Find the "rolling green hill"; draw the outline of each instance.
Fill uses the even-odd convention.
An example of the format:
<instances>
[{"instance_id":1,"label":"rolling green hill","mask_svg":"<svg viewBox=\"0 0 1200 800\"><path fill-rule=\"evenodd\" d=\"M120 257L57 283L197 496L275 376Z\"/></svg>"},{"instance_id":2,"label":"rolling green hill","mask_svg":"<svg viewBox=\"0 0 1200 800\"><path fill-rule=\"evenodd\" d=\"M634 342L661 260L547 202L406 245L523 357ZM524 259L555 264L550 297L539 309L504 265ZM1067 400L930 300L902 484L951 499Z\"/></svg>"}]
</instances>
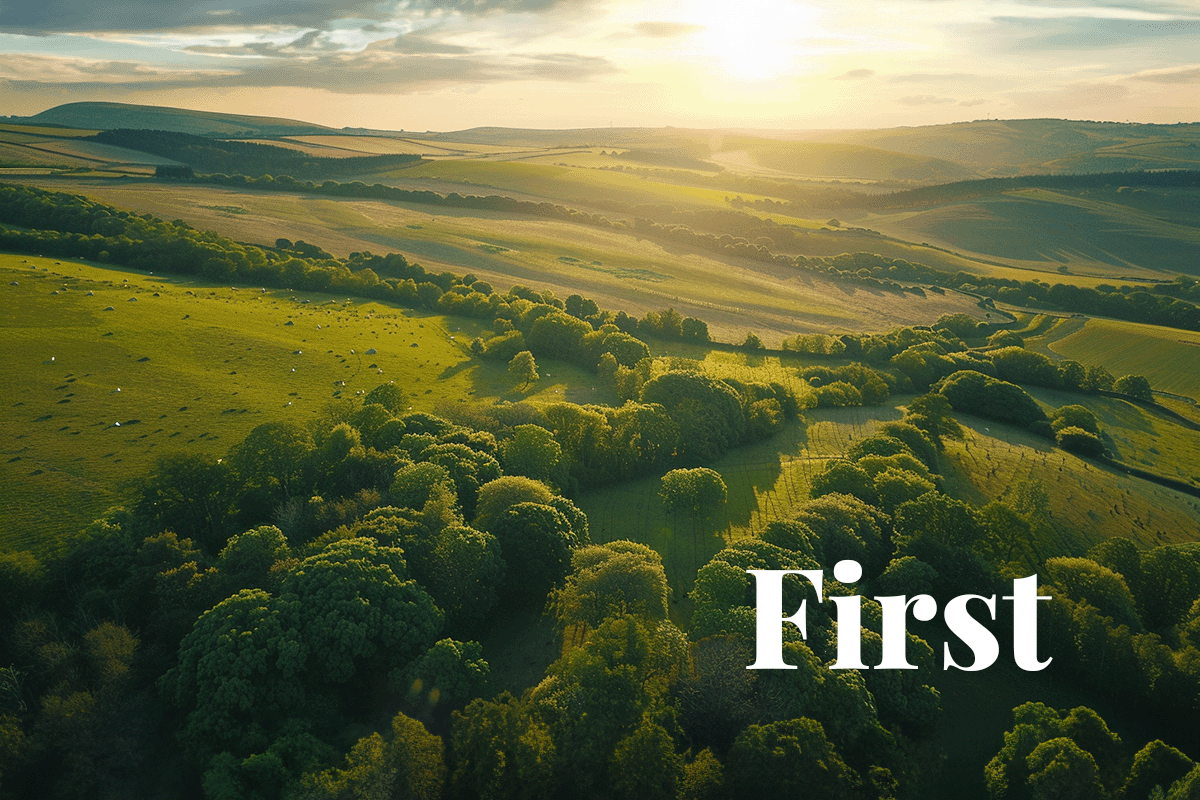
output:
<instances>
[{"instance_id":1,"label":"rolling green hill","mask_svg":"<svg viewBox=\"0 0 1200 800\"><path fill-rule=\"evenodd\" d=\"M167 107L98 102L81 102L61 105L27 118L27 123L96 129L115 129L119 128L161 130L212 136L252 136L299 135L309 133L326 133L333 130L324 126L288 119L218 113Z\"/></svg>"}]
</instances>

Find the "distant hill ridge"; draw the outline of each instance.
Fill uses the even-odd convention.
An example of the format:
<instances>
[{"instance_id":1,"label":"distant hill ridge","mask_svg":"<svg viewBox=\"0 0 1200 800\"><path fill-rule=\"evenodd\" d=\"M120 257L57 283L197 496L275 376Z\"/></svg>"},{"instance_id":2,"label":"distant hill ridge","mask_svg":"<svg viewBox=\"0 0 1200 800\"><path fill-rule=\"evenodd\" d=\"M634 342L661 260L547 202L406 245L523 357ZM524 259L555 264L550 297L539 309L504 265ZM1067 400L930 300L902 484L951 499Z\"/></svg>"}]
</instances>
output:
<instances>
[{"instance_id":1,"label":"distant hill ridge","mask_svg":"<svg viewBox=\"0 0 1200 800\"><path fill-rule=\"evenodd\" d=\"M414 133L349 127L337 129L297 120L108 102L84 102L61 105L22 120L28 124L109 130L120 129L158 130L221 138L283 137L310 134L398 136L409 139L548 148L585 146L668 153L677 158L708 160L720 167L748 170L782 178L840 178L930 184L970 179L1038 174L1088 174L1137 170L1200 169L1200 123L1158 124L1101 122L1054 119L984 120L937 125L866 130L800 130L692 129L676 127L549 129L478 127L459 131Z\"/></svg>"},{"instance_id":2,"label":"distant hill ridge","mask_svg":"<svg viewBox=\"0 0 1200 800\"><path fill-rule=\"evenodd\" d=\"M137 129L160 130L206 136L232 137L237 136L269 136L337 133L328 127L290 119L230 114L165 107L102 102L80 102L60 105L25 119L30 123L94 129Z\"/></svg>"}]
</instances>

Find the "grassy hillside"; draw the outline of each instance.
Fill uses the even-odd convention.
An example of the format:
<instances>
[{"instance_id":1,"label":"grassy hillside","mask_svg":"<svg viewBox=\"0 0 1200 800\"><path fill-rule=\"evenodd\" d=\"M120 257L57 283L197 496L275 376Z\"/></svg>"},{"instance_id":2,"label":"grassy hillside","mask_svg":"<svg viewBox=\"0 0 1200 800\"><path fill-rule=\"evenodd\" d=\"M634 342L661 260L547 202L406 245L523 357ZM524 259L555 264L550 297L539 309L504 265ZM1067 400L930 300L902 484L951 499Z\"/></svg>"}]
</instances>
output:
<instances>
[{"instance_id":1,"label":"grassy hillside","mask_svg":"<svg viewBox=\"0 0 1200 800\"><path fill-rule=\"evenodd\" d=\"M0 502L7 511L0 519L0 547L50 553L101 512L125 496L134 478L147 472L160 454L181 449L221 456L258 424L269 421L310 419L335 397L353 396L392 379L411 393L414 410L432 411L441 403L521 398L503 366L471 360L464 343L481 332L465 320L417 314L358 300L223 286L48 259L0 255L0 325L6 345L0 349L0 369L13 380L1 418ZM553 365L527 396L610 402L608 394L594 389L595 378L565 365Z\"/></svg>"},{"instance_id":2,"label":"grassy hillside","mask_svg":"<svg viewBox=\"0 0 1200 800\"><path fill-rule=\"evenodd\" d=\"M1051 119L981 120L954 124L851 132L834 138L841 141L909 154L950 160L984 174L1001 176L1021 174L1075 171L1098 172L1133 168L1144 169L1179 167L1181 161L1196 164L1196 154L1188 145L1200 142L1200 124L1162 125L1105 123Z\"/></svg>"},{"instance_id":3,"label":"grassy hillside","mask_svg":"<svg viewBox=\"0 0 1200 800\"><path fill-rule=\"evenodd\" d=\"M271 136L322 132L331 130L324 126L289 119L230 114L157 106L99 102L81 102L60 105L25 119L29 125L57 125L80 128L105 129L125 128L174 131L199 135L220 136Z\"/></svg>"},{"instance_id":4,"label":"grassy hillside","mask_svg":"<svg viewBox=\"0 0 1200 800\"><path fill-rule=\"evenodd\" d=\"M1200 399L1200 334L1171 328L1105 319L1072 319L1041 315L1025 335L1027 347L1052 355L1076 360L1086 365L1101 364L1116 376L1124 374L1141 374L1147 376L1155 389Z\"/></svg>"},{"instance_id":5,"label":"grassy hillside","mask_svg":"<svg viewBox=\"0 0 1200 800\"><path fill-rule=\"evenodd\" d=\"M866 289L775 265L645 240L630 233L541 218L409 204L233 190L218 187L57 179L43 184L49 188L81 193L126 208L215 230L239 241L273 243L276 238L304 239L341 256L355 251L402 252L427 267L472 272L502 288L517 283L549 288L564 297L577 292L593 298L603 306L639 314L669 306L706 320L715 339L740 342L751 329L773 346L795 332L877 330L900 324L929 324L945 313L963 312L983 317L973 298L953 292L924 298ZM826 247L833 254L845 251L835 236Z\"/></svg>"}]
</instances>

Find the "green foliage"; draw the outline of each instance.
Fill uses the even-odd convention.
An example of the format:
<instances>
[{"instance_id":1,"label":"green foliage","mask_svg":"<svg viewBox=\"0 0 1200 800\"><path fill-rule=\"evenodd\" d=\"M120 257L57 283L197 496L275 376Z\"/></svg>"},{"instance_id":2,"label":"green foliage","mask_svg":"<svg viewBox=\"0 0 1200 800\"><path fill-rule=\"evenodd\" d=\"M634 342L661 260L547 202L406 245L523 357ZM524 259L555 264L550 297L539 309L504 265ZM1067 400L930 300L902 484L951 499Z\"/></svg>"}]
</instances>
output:
<instances>
[{"instance_id":1,"label":"green foliage","mask_svg":"<svg viewBox=\"0 0 1200 800\"><path fill-rule=\"evenodd\" d=\"M304 775L292 796L296 800L358 800L368 798L401 797L416 800L437 800L442 797L446 774L442 739L426 730L422 724L401 713L392 719L391 729L386 739L377 733L359 740L346 756L344 768Z\"/></svg>"},{"instance_id":2,"label":"green foliage","mask_svg":"<svg viewBox=\"0 0 1200 800\"><path fill-rule=\"evenodd\" d=\"M610 785L613 797L634 800L675 800L682 766L682 759L676 751L674 741L666 729L648 713L643 715L641 724L630 734L618 742L610 762Z\"/></svg>"},{"instance_id":3,"label":"green foliage","mask_svg":"<svg viewBox=\"0 0 1200 800\"><path fill-rule=\"evenodd\" d=\"M1035 422L1045 420L1045 415L1034 399L1017 385L996 379L975 371L959 371L951 375L942 382L938 391L947 398L956 411L965 412L1026 427Z\"/></svg>"},{"instance_id":4,"label":"green foliage","mask_svg":"<svg viewBox=\"0 0 1200 800\"><path fill-rule=\"evenodd\" d=\"M992 799L1031 797L1040 800L1058 797L1086 798L1103 796L1117 776L1119 739L1091 709L1079 706L1066 715L1040 703L1029 702L1014 709L1014 728L1005 734L1003 748L985 767L985 784ZM1112 778L1102 787L1101 776L1106 774Z\"/></svg>"},{"instance_id":5,"label":"green foliage","mask_svg":"<svg viewBox=\"0 0 1200 800\"><path fill-rule=\"evenodd\" d=\"M1116 392L1129 395L1137 399L1149 402L1154 402L1150 382L1142 375L1125 375L1115 380L1112 389Z\"/></svg>"},{"instance_id":6,"label":"green foliage","mask_svg":"<svg viewBox=\"0 0 1200 800\"><path fill-rule=\"evenodd\" d=\"M389 681L391 688L405 692L409 705L426 713L435 709L460 709L472 700L485 695L489 684L490 667L483 657L482 647L476 642L463 642L450 639L444 639L437 642L423 655L419 657L402 670L394 672Z\"/></svg>"},{"instance_id":7,"label":"green foliage","mask_svg":"<svg viewBox=\"0 0 1200 800\"><path fill-rule=\"evenodd\" d=\"M672 470L662 477L659 495L666 507L674 513L689 513L695 517L711 516L724 506L727 498L727 488L719 473L707 468Z\"/></svg>"},{"instance_id":8,"label":"green foliage","mask_svg":"<svg viewBox=\"0 0 1200 800\"><path fill-rule=\"evenodd\" d=\"M878 499L873 480L864 470L852 463L844 461L832 461L813 478L810 487L810 493L813 498L832 493L852 495L869 504L876 504Z\"/></svg>"},{"instance_id":9,"label":"green foliage","mask_svg":"<svg viewBox=\"0 0 1200 800\"><path fill-rule=\"evenodd\" d=\"M527 701L515 699L506 691L493 700L474 699L462 712L454 712L451 739L455 765L451 778L452 796L485 800L540 800L549 798L553 789L556 748L548 726L540 720Z\"/></svg>"},{"instance_id":10,"label":"green foliage","mask_svg":"<svg viewBox=\"0 0 1200 800\"><path fill-rule=\"evenodd\" d=\"M519 425L513 429L511 437L504 439L500 445L501 461L507 474L512 475L519 475L561 486L565 479L566 467L562 458L562 449L549 431L538 425Z\"/></svg>"},{"instance_id":11,"label":"green foliage","mask_svg":"<svg viewBox=\"0 0 1200 800\"><path fill-rule=\"evenodd\" d=\"M425 577L424 584L437 604L446 614L447 626L451 631L472 630L482 626L491 618L499 600L500 589L503 584L506 568L497 540L492 534L460 526L447 526L434 537L428 560L423 570Z\"/></svg>"},{"instance_id":12,"label":"green foliage","mask_svg":"<svg viewBox=\"0 0 1200 800\"><path fill-rule=\"evenodd\" d=\"M726 783L735 798L760 798L764 800L779 800L807 795L836 799L853 797L858 777L844 762L827 738L821 725L811 719L799 718L763 725L751 725L738 736L729 754L726 770Z\"/></svg>"},{"instance_id":13,"label":"green foliage","mask_svg":"<svg viewBox=\"0 0 1200 800\"><path fill-rule=\"evenodd\" d=\"M1079 427L1070 426L1060 428L1056 433L1056 443L1065 450L1084 456L1098 457L1104 454L1104 445L1098 436Z\"/></svg>"},{"instance_id":14,"label":"green foliage","mask_svg":"<svg viewBox=\"0 0 1200 800\"><path fill-rule=\"evenodd\" d=\"M280 598L280 613L286 617L307 652L307 670L321 676L325 682L342 683L350 679L358 669L376 663L382 668L405 662L430 645L441 628L442 615L426 592L413 581L405 579L407 570L401 550L380 546L368 539L351 539L333 543L318 554L304 560L284 578Z\"/></svg>"},{"instance_id":15,"label":"green foliage","mask_svg":"<svg viewBox=\"0 0 1200 800\"><path fill-rule=\"evenodd\" d=\"M522 389L539 379L536 363L532 353L525 349L513 356L509 362L508 367L509 374L516 380L521 382Z\"/></svg>"},{"instance_id":16,"label":"green foliage","mask_svg":"<svg viewBox=\"0 0 1200 800\"><path fill-rule=\"evenodd\" d=\"M1080 428L1087 432L1098 436L1100 432L1099 424L1094 413L1082 405L1067 405L1059 408L1051 416L1051 427L1056 432L1068 427Z\"/></svg>"},{"instance_id":17,"label":"green foliage","mask_svg":"<svg viewBox=\"0 0 1200 800\"><path fill-rule=\"evenodd\" d=\"M404 392L393 382L378 385L363 397L364 407L371 404L377 404L381 406L393 415L400 415L408 405L408 399Z\"/></svg>"},{"instance_id":18,"label":"green foliage","mask_svg":"<svg viewBox=\"0 0 1200 800\"><path fill-rule=\"evenodd\" d=\"M555 592L553 602L558 622L564 627L580 623L596 627L606 618L628 614L651 621L667 619L668 584L660 555L644 545L626 541L618 541L605 544L578 548L571 556L572 570L563 587Z\"/></svg>"},{"instance_id":19,"label":"green foliage","mask_svg":"<svg viewBox=\"0 0 1200 800\"><path fill-rule=\"evenodd\" d=\"M502 514L516 504L526 502L531 503L548 504L553 496L549 488L542 482L533 478L516 475L505 475L481 486L478 495L474 525L482 530L489 530Z\"/></svg>"},{"instance_id":20,"label":"green foliage","mask_svg":"<svg viewBox=\"0 0 1200 800\"><path fill-rule=\"evenodd\" d=\"M568 520L562 513L550 506L531 502L519 502L506 509L491 526L491 532L495 535L507 567L504 594L518 604L540 603L551 589L565 578L569 570L571 550L576 546L577 540Z\"/></svg>"},{"instance_id":21,"label":"green foliage","mask_svg":"<svg viewBox=\"0 0 1200 800\"><path fill-rule=\"evenodd\" d=\"M1148 800L1156 786L1164 790L1171 788L1174 783L1183 779L1195 765L1193 761L1177 749L1166 744L1160 740L1154 740L1141 749L1135 756L1129 775L1120 793L1121 800Z\"/></svg>"},{"instance_id":22,"label":"green foliage","mask_svg":"<svg viewBox=\"0 0 1200 800\"><path fill-rule=\"evenodd\" d=\"M1126 625L1134 630L1140 629L1141 625L1133 596L1122 577L1108 568L1088 559L1076 558L1051 558L1046 561L1043 568L1047 584L1054 586L1065 595L1078 602L1088 602L1102 614L1111 618L1114 625Z\"/></svg>"}]
</instances>

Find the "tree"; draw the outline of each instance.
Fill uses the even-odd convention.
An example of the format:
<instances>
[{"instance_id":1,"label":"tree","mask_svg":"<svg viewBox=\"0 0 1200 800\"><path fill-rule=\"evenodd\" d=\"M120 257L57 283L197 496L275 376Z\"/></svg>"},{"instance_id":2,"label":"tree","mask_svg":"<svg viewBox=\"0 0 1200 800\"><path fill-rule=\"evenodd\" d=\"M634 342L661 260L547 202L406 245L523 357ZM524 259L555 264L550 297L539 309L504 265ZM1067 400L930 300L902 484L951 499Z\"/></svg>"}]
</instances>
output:
<instances>
[{"instance_id":1,"label":"tree","mask_svg":"<svg viewBox=\"0 0 1200 800\"><path fill-rule=\"evenodd\" d=\"M697 516L711 514L724 505L727 495L727 488L719 473L707 468L672 470L661 478L660 496L669 509L674 512L689 512Z\"/></svg>"},{"instance_id":2,"label":"tree","mask_svg":"<svg viewBox=\"0 0 1200 800\"><path fill-rule=\"evenodd\" d=\"M510 375L522 382L521 389L525 389L529 384L538 380L539 376L533 355L528 349L515 354L509 362L508 369Z\"/></svg>"},{"instance_id":3,"label":"tree","mask_svg":"<svg viewBox=\"0 0 1200 800\"><path fill-rule=\"evenodd\" d=\"M810 489L810 495L815 498L826 494L839 493L855 496L869 504L875 504L877 500L877 493L871 477L863 470L853 463L845 461L831 461L823 470L813 477Z\"/></svg>"},{"instance_id":4,"label":"tree","mask_svg":"<svg viewBox=\"0 0 1200 800\"><path fill-rule=\"evenodd\" d=\"M822 726L809 718L798 718L762 725L751 725L739 734L729 753L726 778L732 797L750 800L786 800L797 797L811 796L834 799L854 797L853 786L857 778L829 741Z\"/></svg>"},{"instance_id":5,"label":"tree","mask_svg":"<svg viewBox=\"0 0 1200 800\"><path fill-rule=\"evenodd\" d=\"M398 415L405 410L408 404L408 400L404 392L393 381L376 387L366 394L363 400L364 406L372 404L378 404L394 415Z\"/></svg>"},{"instance_id":6,"label":"tree","mask_svg":"<svg viewBox=\"0 0 1200 800\"><path fill-rule=\"evenodd\" d=\"M951 404L943 394L931 393L914 398L909 404L903 421L911 424L926 434L940 451L943 445L942 441L943 437L958 439L963 438L963 429L953 417Z\"/></svg>"},{"instance_id":7,"label":"tree","mask_svg":"<svg viewBox=\"0 0 1200 800\"><path fill-rule=\"evenodd\" d=\"M346 756L345 767L302 776L299 788L293 795L297 800L350 800L401 797L416 800L437 800L442 797L446 772L441 738L428 732L421 723L401 713L393 718L388 738L375 733L358 741Z\"/></svg>"},{"instance_id":8,"label":"tree","mask_svg":"<svg viewBox=\"0 0 1200 800\"><path fill-rule=\"evenodd\" d=\"M301 488L307 458L313 447L312 437L304 427L296 423L286 422L268 422L255 427L241 443L233 449L230 459L237 472L249 486L270 490L278 490L286 499Z\"/></svg>"},{"instance_id":9,"label":"tree","mask_svg":"<svg viewBox=\"0 0 1200 800\"><path fill-rule=\"evenodd\" d=\"M484 659L481 645L477 642L463 642L452 639L442 639L434 644L429 650L406 667L393 673L389 682L393 690L405 691L409 704L421 711L460 709L472 700L487 693L490 670L489 664Z\"/></svg>"},{"instance_id":10,"label":"tree","mask_svg":"<svg viewBox=\"0 0 1200 800\"><path fill-rule=\"evenodd\" d=\"M1096 762L1092 755L1081 748L1069 738L1061 737L1041 743L1027 758L1030 775L1028 780L1033 800L1089 800L1103 795L1104 791L1099 778Z\"/></svg>"},{"instance_id":11,"label":"tree","mask_svg":"<svg viewBox=\"0 0 1200 800\"><path fill-rule=\"evenodd\" d=\"M644 545L625 540L576 549L572 555L572 572L561 589L554 593L554 608L560 624L564 626L581 623L596 627L606 618L628 614L651 620L667 619L668 584L660 555Z\"/></svg>"},{"instance_id":12,"label":"tree","mask_svg":"<svg viewBox=\"0 0 1200 800\"><path fill-rule=\"evenodd\" d=\"M1140 375L1126 375L1116 379L1113 385L1113 391L1131 396L1137 399L1147 402L1153 402L1152 388L1148 379Z\"/></svg>"},{"instance_id":13,"label":"tree","mask_svg":"<svg viewBox=\"0 0 1200 800\"><path fill-rule=\"evenodd\" d=\"M507 568L504 593L518 604L540 603L551 589L564 579L569 570L570 554L577 541L568 520L561 512L547 505L521 501L504 511L490 527L497 539Z\"/></svg>"},{"instance_id":14,"label":"tree","mask_svg":"<svg viewBox=\"0 0 1200 800\"><path fill-rule=\"evenodd\" d=\"M921 538L929 538L951 546L973 549L980 540L984 532L970 507L958 500L937 492L928 492L909 502L904 503L896 509L893 535L898 551L907 552L908 545Z\"/></svg>"},{"instance_id":15,"label":"tree","mask_svg":"<svg viewBox=\"0 0 1200 800\"><path fill-rule=\"evenodd\" d=\"M1170 788L1172 784L1181 779L1195 766L1194 762L1183 753L1159 740L1154 740L1141 749L1135 756L1129 775L1121 791L1121 800L1149 800L1155 787L1165 790Z\"/></svg>"},{"instance_id":16,"label":"tree","mask_svg":"<svg viewBox=\"0 0 1200 800\"><path fill-rule=\"evenodd\" d=\"M1099 435L1100 431L1099 425L1094 413L1086 407L1079 405L1068 405L1058 408L1051 416L1051 427L1056 432L1068 427L1075 427L1080 428L1094 435Z\"/></svg>"},{"instance_id":17,"label":"tree","mask_svg":"<svg viewBox=\"0 0 1200 800\"><path fill-rule=\"evenodd\" d=\"M302 561L284 579L279 600L280 610L307 653L306 670L327 683L345 683L361 668L374 666L381 672L405 662L431 646L442 626L442 614L427 593L414 581L408 579L403 553L399 549L380 546L368 539L356 538L332 543L321 552Z\"/></svg>"},{"instance_id":18,"label":"tree","mask_svg":"<svg viewBox=\"0 0 1200 800\"><path fill-rule=\"evenodd\" d=\"M425 582L438 607L445 611L450 631L471 630L484 624L496 607L506 568L497 540L492 534L467 527L449 526L436 535L426 571L428 576Z\"/></svg>"},{"instance_id":19,"label":"tree","mask_svg":"<svg viewBox=\"0 0 1200 800\"><path fill-rule=\"evenodd\" d=\"M195 453L177 453L159 458L143 489L138 511L153 522L157 530L172 530L181 535L202 542L211 554L218 549L226 533L234 502L233 479L229 465L221 459Z\"/></svg>"},{"instance_id":20,"label":"tree","mask_svg":"<svg viewBox=\"0 0 1200 800\"><path fill-rule=\"evenodd\" d=\"M521 475L555 484L561 485L565 477L565 468L562 462L562 449L551 433L543 427L535 425L518 425L513 430L512 436L502 441L500 445L501 460L507 474L512 475Z\"/></svg>"},{"instance_id":21,"label":"tree","mask_svg":"<svg viewBox=\"0 0 1200 800\"><path fill-rule=\"evenodd\" d=\"M612 797L634 800L675 800L682 764L682 760L668 731L656 721L650 713L645 713L638 727L617 744L610 763Z\"/></svg>"},{"instance_id":22,"label":"tree","mask_svg":"<svg viewBox=\"0 0 1200 800\"><path fill-rule=\"evenodd\" d=\"M479 490L475 517L472 525L482 530L489 530L505 511L517 504L525 502L543 504L548 504L553 496L551 490L539 480L518 475L505 475L481 486Z\"/></svg>"},{"instance_id":23,"label":"tree","mask_svg":"<svg viewBox=\"0 0 1200 800\"><path fill-rule=\"evenodd\" d=\"M1056 434L1056 443L1063 449L1083 456L1098 457L1104 454L1104 445L1098 436L1079 427L1067 426L1059 429Z\"/></svg>"},{"instance_id":24,"label":"tree","mask_svg":"<svg viewBox=\"0 0 1200 800\"><path fill-rule=\"evenodd\" d=\"M549 728L532 710L528 702L516 699L506 691L493 700L474 699L462 712L454 712L451 739L456 765L450 781L456 797L486 800L544 800L550 797L553 789L553 774L556 752Z\"/></svg>"}]
</instances>

